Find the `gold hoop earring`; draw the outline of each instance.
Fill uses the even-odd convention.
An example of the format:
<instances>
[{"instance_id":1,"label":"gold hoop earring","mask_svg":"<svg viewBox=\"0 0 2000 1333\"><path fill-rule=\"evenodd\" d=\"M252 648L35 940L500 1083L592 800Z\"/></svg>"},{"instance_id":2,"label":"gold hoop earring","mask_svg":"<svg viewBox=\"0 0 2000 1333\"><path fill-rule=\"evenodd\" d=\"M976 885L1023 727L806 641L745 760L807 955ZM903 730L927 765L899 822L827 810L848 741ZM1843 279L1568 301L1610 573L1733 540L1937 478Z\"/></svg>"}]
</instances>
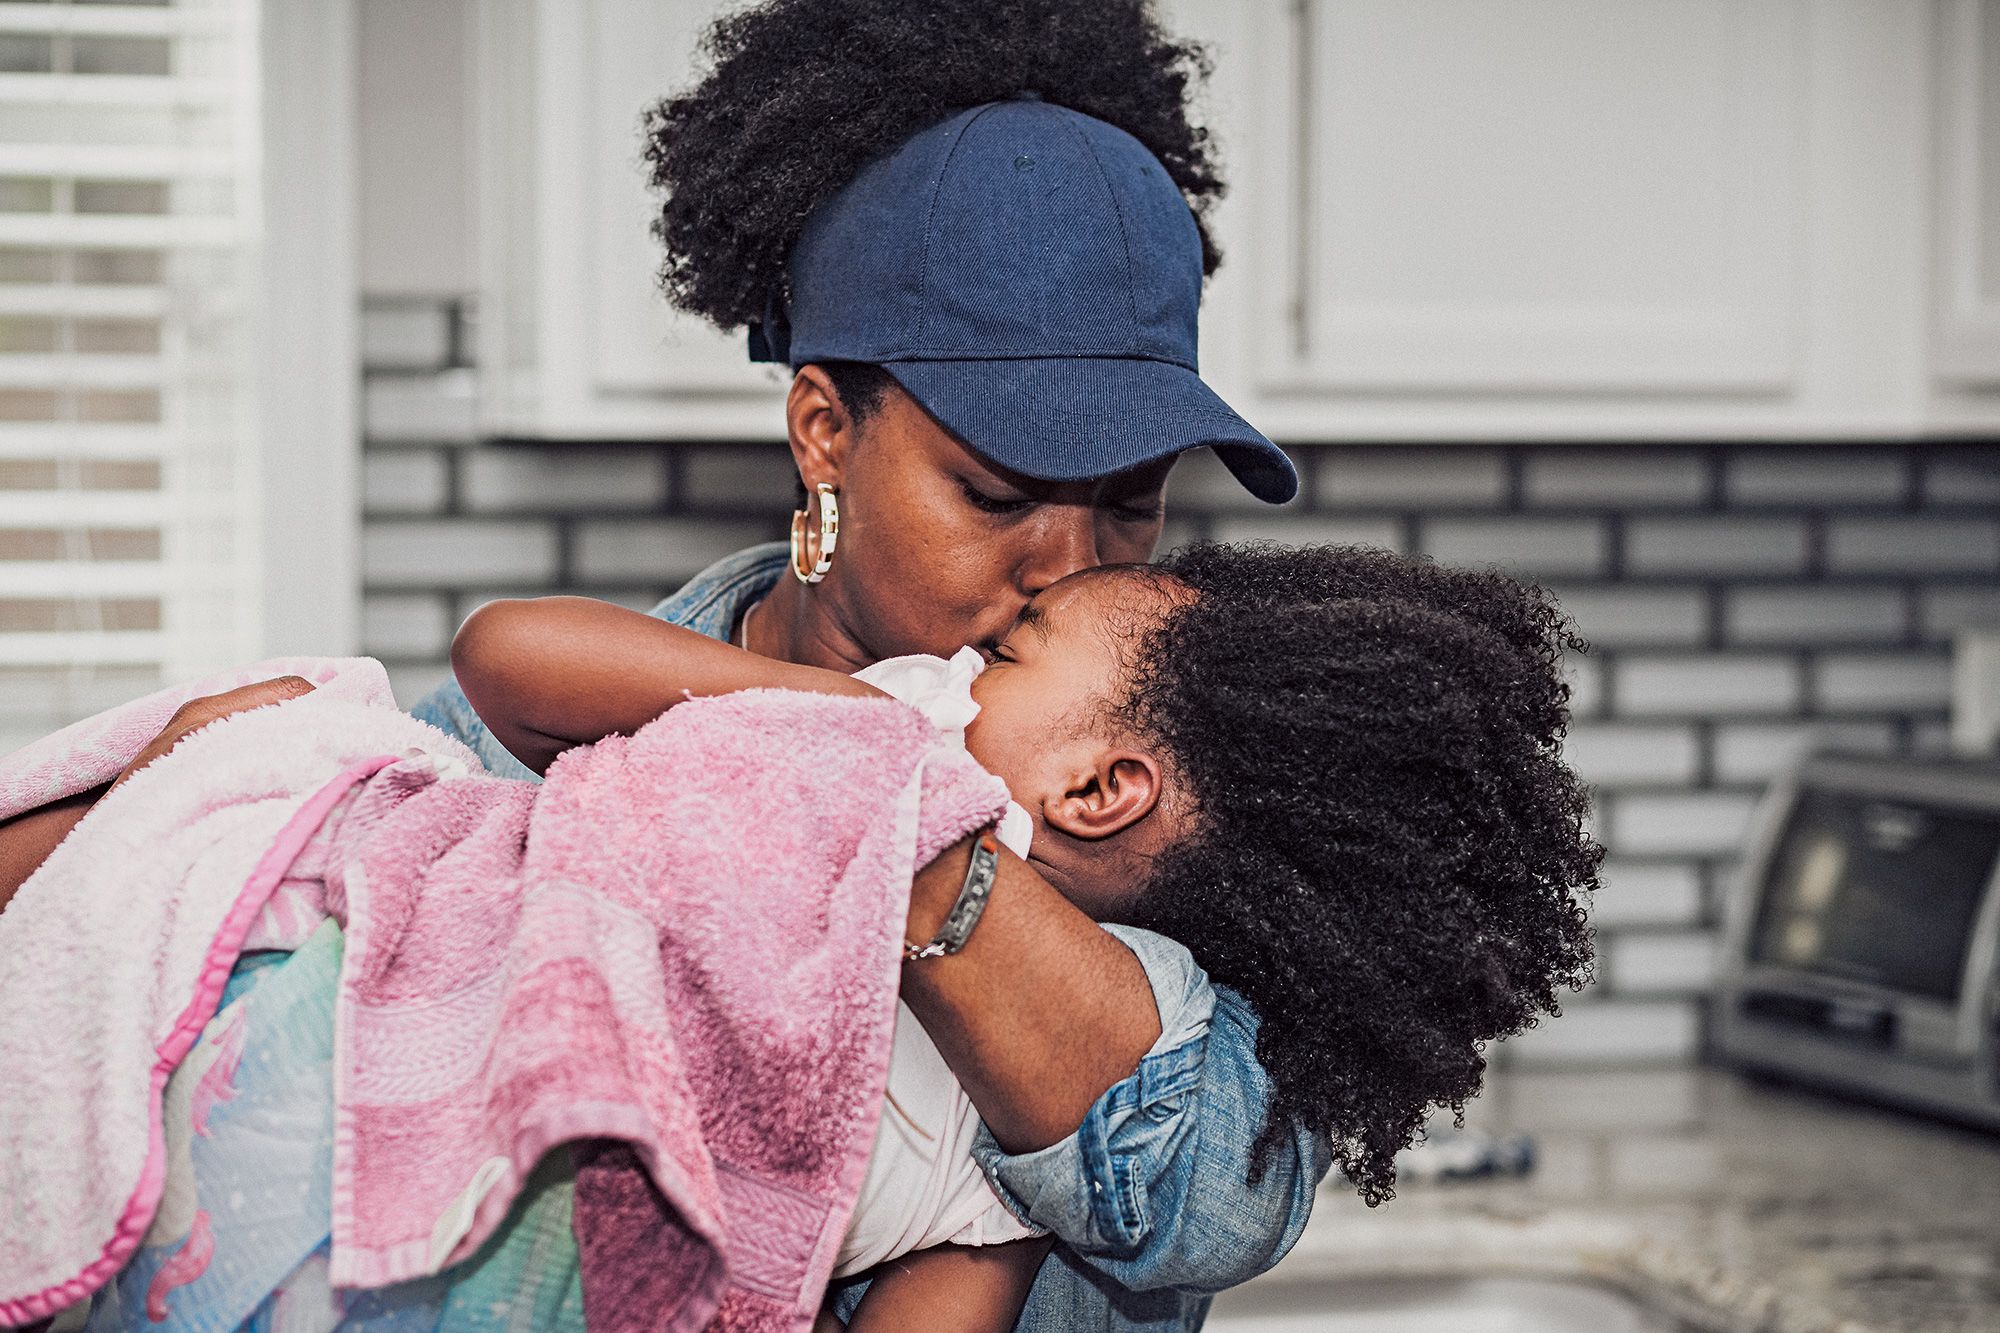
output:
<instances>
[{"instance_id":1,"label":"gold hoop earring","mask_svg":"<svg viewBox=\"0 0 2000 1333\"><path fill-rule=\"evenodd\" d=\"M801 583L810 585L820 582L831 567L838 540L839 510L836 492L828 483L820 483L815 487L819 510L817 531L807 533L808 509L795 510L792 517L790 539L792 572Z\"/></svg>"}]
</instances>

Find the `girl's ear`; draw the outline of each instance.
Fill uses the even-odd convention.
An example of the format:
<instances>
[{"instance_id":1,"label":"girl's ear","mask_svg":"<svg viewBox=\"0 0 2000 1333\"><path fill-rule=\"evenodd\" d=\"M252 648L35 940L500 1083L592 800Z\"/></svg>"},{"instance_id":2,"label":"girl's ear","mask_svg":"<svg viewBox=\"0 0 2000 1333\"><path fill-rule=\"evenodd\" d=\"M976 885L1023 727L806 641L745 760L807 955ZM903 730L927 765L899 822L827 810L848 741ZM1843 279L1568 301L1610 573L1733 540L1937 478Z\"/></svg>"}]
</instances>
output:
<instances>
[{"instance_id":1,"label":"girl's ear","mask_svg":"<svg viewBox=\"0 0 2000 1333\"><path fill-rule=\"evenodd\" d=\"M845 458L853 443L855 424L826 371L818 365L809 364L797 370L787 398L786 413L789 443L798 473L808 493L823 482L840 491Z\"/></svg>"},{"instance_id":2,"label":"girl's ear","mask_svg":"<svg viewBox=\"0 0 2000 1333\"><path fill-rule=\"evenodd\" d=\"M1042 814L1046 826L1081 840L1098 840L1114 836L1141 822L1158 804L1163 792L1161 767L1153 755L1129 747L1103 750L1076 771L1061 792L1044 799Z\"/></svg>"}]
</instances>

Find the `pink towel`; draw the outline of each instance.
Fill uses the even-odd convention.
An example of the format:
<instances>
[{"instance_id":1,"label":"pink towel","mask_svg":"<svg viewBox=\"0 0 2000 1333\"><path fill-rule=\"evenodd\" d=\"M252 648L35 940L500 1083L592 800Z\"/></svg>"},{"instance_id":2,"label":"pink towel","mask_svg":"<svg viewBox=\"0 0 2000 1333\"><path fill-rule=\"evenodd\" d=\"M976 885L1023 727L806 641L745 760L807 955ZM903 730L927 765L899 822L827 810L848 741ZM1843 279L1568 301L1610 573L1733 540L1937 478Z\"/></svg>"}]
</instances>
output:
<instances>
[{"instance_id":1,"label":"pink towel","mask_svg":"<svg viewBox=\"0 0 2000 1333\"><path fill-rule=\"evenodd\" d=\"M166 1172L160 1101L165 1081L210 1018L236 956L248 944L281 944L319 919L321 834L350 788L378 770L476 771L474 755L441 733L394 710L380 664L359 660L278 660L153 695L79 724L0 761L0 818L100 784L117 774L187 698L282 674L301 674L321 685L311 696L229 718L202 730L101 801L26 884L0 920L0 1325L39 1319L89 1295L127 1260L152 1219Z\"/></svg>"},{"instance_id":2,"label":"pink towel","mask_svg":"<svg viewBox=\"0 0 2000 1333\"><path fill-rule=\"evenodd\" d=\"M565 755L540 789L492 780L370 786L336 835L327 891L349 929L338 1021L333 1281L370 1286L432 1271L472 1252L492 1231L539 1157L565 1140L616 1140L628 1149L588 1154L577 1199L588 1322L595 1329L802 1328L809 1326L861 1183L886 1080L907 897L913 869L1004 809L1006 789L912 710L895 702L761 691L686 703L637 733Z\"/></svg>"},{"instance_id":3,"label":"pink towel","mask_svg":"<svg viewBox=\"0 0 2000 1333\"><path fill-rule=\"evenodd\" d=\"M591 1323L605 1328L806 1327L830 1270L872 1146L893 1027L901 931L911 873L944 846L999 815L1005 787L901 703L765 692L687 703L642 731L566 755L542 787L478 776L469 750L387 706L387 683L376 663L278 662L140 700L0 762L0 813L12 813L111 778L187 697L287 671L323 682L314 694L209 726L100 802L0 917L0 1324L40 1319L89 1295L124 1263L151 1221L163 1178L160 1090L210 1016L235 958L251 940L280 945L332 911L348 931L337 1019L333 1282L369 1286L432 1272L469 1254L489 1235L541 1154L572 1138L629 1144L624 1164L596 1151L577 1189Z\"/></svg>"}]
</instances>

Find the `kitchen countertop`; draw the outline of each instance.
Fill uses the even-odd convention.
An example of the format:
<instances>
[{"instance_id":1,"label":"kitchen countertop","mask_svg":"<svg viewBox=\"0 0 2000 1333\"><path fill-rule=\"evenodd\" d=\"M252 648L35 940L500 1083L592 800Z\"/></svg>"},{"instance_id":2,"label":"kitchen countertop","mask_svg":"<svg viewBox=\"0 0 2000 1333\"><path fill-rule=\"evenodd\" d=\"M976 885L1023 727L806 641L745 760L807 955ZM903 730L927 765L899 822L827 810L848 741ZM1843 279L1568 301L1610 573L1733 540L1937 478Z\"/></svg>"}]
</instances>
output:
<instances>
[{"instance_id":1,"label":"kitchen countertop","mask_svg":"<svg viewBox=\"0 0 2000 1333\"><path fill-rule=\"evenodd\" d=\"M1648 1071L1496 1074L1468 1110L1468 1128L1535 1137L1537 1168L1522 1178L1404 1183L1393 1201L1371 1211L1335 1176L1322 1188L1311 1223L1292 1254L1261 1281L1498 1273L1593 1278L1626 1291L1659 1312L1714 1333L1986 1333L2000 1329L2000 1137L1701 1068Z\"/></svg>"}]
</instances>

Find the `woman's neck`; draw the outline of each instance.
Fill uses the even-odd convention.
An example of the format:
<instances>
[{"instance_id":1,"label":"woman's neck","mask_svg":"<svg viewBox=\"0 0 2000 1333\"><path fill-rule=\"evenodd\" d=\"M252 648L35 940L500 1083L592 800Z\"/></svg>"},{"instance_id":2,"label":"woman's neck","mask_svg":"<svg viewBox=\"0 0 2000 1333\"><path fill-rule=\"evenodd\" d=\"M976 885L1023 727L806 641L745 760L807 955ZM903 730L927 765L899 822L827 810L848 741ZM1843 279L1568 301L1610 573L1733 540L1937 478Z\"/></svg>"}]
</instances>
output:
<instances>
[{"instance_id":1,"label":"woman's neck","mask_svg":"<svg viewBox=\"0 0 2000 1333\"><path fill-rule=\"evenodd\" d=\"M832 609L832 597L786 574L755 607L755 616L744 616L745 647L758 654L778 660L851 673L877 660L850 634L843 631Z\"/></svg>"}]
</instances>

